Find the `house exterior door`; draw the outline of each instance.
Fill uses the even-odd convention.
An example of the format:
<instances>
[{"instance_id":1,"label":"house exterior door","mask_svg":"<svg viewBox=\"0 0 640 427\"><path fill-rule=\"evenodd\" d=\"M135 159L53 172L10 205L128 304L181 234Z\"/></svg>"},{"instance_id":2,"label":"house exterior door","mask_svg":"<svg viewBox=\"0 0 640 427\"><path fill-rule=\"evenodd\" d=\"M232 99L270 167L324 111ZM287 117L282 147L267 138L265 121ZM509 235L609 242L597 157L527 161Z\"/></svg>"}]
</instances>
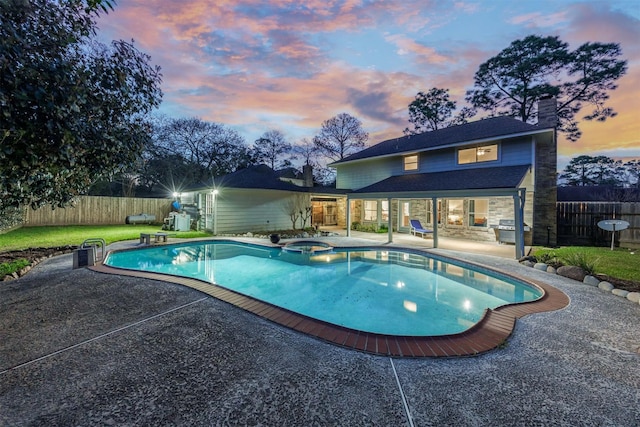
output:
<instances>
[{"instance_id":1,"label":"house exterior door","mask_svg":"<svg viewBox=\"0 0 640 427\"><path fill-rule=\"evenodd\" d=\"M399 201L400 206L398 218L398 230L402 232L410 232L410 201Z\"/></svg>"},{"instance_id":2,"label":"house exterior door","mask_svg":"<svg viewBox=\"0 0 640 427\"><path fill-rule=\"evenodd\" d=\"M206 193L205 202L205 230L214 230L214 211L215 195L212 193Z\"/></svg>"}]
</instances>

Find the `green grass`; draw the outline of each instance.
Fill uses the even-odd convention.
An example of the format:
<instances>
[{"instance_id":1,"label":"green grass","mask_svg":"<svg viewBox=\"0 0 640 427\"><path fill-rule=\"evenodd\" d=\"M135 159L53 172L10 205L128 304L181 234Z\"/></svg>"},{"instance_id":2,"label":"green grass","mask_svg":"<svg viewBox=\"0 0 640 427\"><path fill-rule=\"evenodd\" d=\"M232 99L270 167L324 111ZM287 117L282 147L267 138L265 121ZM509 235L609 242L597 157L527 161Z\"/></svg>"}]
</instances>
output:
<instances>
[{"instance_id":1,"label":"green grass","mask_svg":"<svg viewBox=\"0 0 640 427\"><path fill-rule=\"evenodd\" d=\"M640 282L640 250L632 250L621 248L615 248L612 252L610 248L600 247L562 247L557 249L541 248L537 248L533 251L533 255L538 259L553 259L554 257L565 265L576 265L583 267L580 263L585 263L592 266L595 274L603 274L620 279L629 280Z\"/></svg>"},{"instance_id":2,"label":"green grass","mask_svg":"<svg viewBox=\"0 0 640 427\"><path fill-rule=\"evenodd\" d=\"M161 231L161 227L157 225L108 225L106 226L53 226L23 227L4 234L0 234L0 253L31 248L64 246L69 245L78 246L82 244L84 240L91 238L103 238L107 245L119 241L138 239L140 234ZM191 231L178 232L168 231L180 238L190 238L211 236L207 232Z\"/></svg>"}]
</instances>

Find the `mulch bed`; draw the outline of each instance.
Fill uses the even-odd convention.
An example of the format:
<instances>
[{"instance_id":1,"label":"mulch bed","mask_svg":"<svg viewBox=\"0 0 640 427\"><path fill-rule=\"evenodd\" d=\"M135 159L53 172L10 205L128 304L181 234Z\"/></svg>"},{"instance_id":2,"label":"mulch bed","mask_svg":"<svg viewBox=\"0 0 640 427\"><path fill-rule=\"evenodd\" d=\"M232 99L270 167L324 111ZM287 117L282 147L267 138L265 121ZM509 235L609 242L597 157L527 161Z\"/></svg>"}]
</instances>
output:
<instances>
[{"instance_id":1,"label":"mulch bed","mask_svg":"<svg viewBox=\"0 0 640 427\"><path fill-rule=\"evenodd\" d=\"M640 282L628 280L614 278L606 275L601 274L597 274L596 277L602 281L606 281L612 284L616 288L629 291L630 292L640 292Z\"/></svg>"}]
</instances>

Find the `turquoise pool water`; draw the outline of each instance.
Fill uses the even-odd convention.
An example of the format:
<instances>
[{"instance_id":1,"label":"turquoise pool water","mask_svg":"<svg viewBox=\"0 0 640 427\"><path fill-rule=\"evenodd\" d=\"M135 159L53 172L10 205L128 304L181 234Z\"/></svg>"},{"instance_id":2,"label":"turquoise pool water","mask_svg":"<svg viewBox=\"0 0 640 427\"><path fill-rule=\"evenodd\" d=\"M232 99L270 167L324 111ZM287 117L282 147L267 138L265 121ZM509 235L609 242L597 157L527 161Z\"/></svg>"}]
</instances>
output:
<instances>
[{"instance_id":1,"label":"turquoise pool water","mask_svg":"<svg viewBox=\"0 0 640 427\"><path fill-rule=\"evenodd\" d=\"M319 320L362 331L384 334L414 336L432 336L459 333L471 327L480 320L486 308L493 308L510 303L536 300L543 294L539 289L496 274L414 253L376 249L335 249L330 253L312 254L291 253L272 248L233 242L216 241L151 247L110 253L105 261L108 266L168 274L199 279Z\"/></svg>"}]
</instances>

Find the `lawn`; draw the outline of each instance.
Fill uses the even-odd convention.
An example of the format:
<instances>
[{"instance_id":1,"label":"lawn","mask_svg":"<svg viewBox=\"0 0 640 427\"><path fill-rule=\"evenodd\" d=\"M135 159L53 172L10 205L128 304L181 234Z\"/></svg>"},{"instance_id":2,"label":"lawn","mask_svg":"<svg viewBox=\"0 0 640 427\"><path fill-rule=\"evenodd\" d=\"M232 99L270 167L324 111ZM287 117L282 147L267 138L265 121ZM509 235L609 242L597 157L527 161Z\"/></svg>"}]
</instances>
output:
<instances>
[{"instance_id":1,"label":"lawn","mask_svg":"<svg viewBox=\"0 0 640 427\"><path fill-rule=\"evenodd\" d=\"M105 225L103 226L53 226L23 227L4 234L0 234L0 253L4 252L34 248L65 246L69 245L78 246L82 244L84 240L91 238L103 238L107 244L119 241L138 239L141 233L151 233L161 231L161 227L157 225ZM195 231L176 232L171 231L176 237L185 238L206 237L211 235L205 232Z\"/></svg>"},{"instance_id":2,"label":"lawn","mask_svg":"<svg viewBox=\"0 0 640 427\"><path fill-rule=\"evenodd\" d=\"M596 274L601 274L620 279L632 281L636 282L640 282L640 250L633 250L622 248L616 248L612 251L609 247L584 247L563 247L555 249L543 248L538 248L533 251L533 255L538 259L543 261L556 259L565 265L578 265L580 260L584 261L592 266Z\"/></svg>"}]
</instances>

